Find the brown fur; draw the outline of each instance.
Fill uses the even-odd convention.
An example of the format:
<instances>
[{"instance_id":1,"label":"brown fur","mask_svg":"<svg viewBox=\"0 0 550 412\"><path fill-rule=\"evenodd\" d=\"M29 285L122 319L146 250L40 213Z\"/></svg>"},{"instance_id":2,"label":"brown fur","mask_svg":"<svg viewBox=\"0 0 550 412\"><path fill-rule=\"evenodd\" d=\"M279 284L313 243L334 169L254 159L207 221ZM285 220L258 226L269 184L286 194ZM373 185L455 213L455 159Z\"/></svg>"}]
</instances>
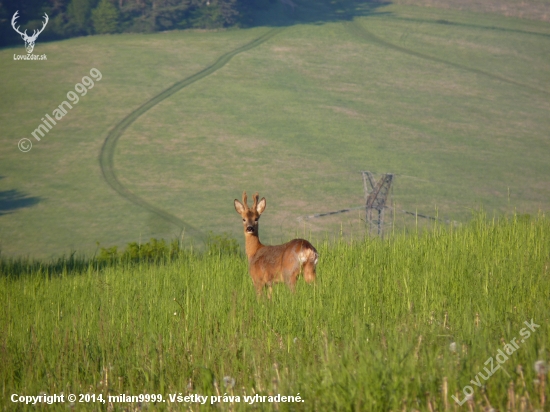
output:
<instances>
[{"instance_id":1,"label":"brown fur","mask_svg":"<svg viewBox=\"0 0 550 412\"><path fill-rule=\"evenodd\" d=\"M316 277L316 266L318 258L318 253L311 243L303 239L295 239L285 244L274 246L269 246L261 244L258 233L259 227L259 218L266 206L266 198L259 199L258 192L254 196L254 203L252 208L248 208L246 192L243 192L243 204L235 199L234 203L236 211L242 216L243 222L246 246L246 252L249 262L249 271L258 296L266 285L269 289L267 297L271 297L272 283L285 282L293 291L299 274L303 271L305 282L312 283Z\"/></svg>"}]
</instances>

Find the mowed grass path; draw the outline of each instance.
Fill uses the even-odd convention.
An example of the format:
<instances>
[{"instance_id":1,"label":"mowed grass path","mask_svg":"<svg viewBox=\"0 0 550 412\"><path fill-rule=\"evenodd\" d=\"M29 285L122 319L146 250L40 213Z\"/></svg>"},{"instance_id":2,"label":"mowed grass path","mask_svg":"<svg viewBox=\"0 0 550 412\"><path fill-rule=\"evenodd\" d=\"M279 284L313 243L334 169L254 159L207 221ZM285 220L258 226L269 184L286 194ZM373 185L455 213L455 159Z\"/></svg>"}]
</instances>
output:
<instances>
[{"instance_id":1,"label":"mowed grass path","mask_svg":"<svg viewBox=\"0 0 550 412\"><path fill-rule=\"evenodd\" d=\"M525 401L531 410L547 410L550 385L545 386L546 408L542 407L540 386L534 366L536 361L549 361L550 267L550 221L542 216L530 219L515 216L508 220L487 221L480 217L463 229L442 229L438 227L422 235L396 235L390 240L369 239L359 242L316 242L320 255L317 283L308 286L301 278L293 295L284 284L275 287L272 301L256 298L244 255L200 255L184 253L172 262L161 264L138 263L98 268L92 263L79 274L65 270L50 276L39 270L22 276L8 269L0 279L0 298L5 308L0 312L0 410L16 410L10 398L13 393L23 395L85 393L109 395L161 394L166 401L147 406L152 410L200 410L196 404L169 403L169 395L215 395L217 391L242 397L239 403L218 404L210 410L252 410L244 402L243 395L300 395L304 403L279 403L278 410L330 411L455 410L452 395L463 401L463 386L473 386L475 411L488 407L506 411L511 381L516 412ZM76 410L135 410L139 405L77 403ZM510 352L491 378L483 367L494 370L498 350ZM67 403L47 406L48 411L67 410ZM257 405L257 410L276 410L276 405L265 403ZM525 337L526 321L538 325ZM512 341L518 342L513 353L503 345ZM477 379L486 391L471 383ZM234 388L224 385L234 379ZM461 410L474 410L465 404Z\"/></svg>"},{"instance_id":2,"label":"mowed grass path","mask_svg":"<svg viewBox=\"0 0 550 412\"><path fill-rule=\"evenodd\" d=\"M119 140L113 159L119 180L135 195L206 232L230 232L240 237L240 226L231 201L245 189L266 195L269 204L262 223L263 239L276 242L303 228L296 222L296 216L360 205L364 201L359 170L398 173L393 196L399 208L467 221L471 209L483 204L490 211L531 213L547 209L550 196L550 149L548 141L550 98L550 28L547 23L452 11L390 5L353 21L290 26L262 45L234 57L226 66L161 102L135 121ZM4 50L2 64L11 82L1 81L3 95L16 96L16 103L3 99L1 144L12 149L1 151L0 190L16 189L41 199L37 205L0 217L2 253L41 256L73 250L91 251L97 241L107 245L179 235L177 226L118 197L101 179L96 156L108 131L128 113L169 86L213 63L219 56L262 35L268 28L210 33L179 32L153 35L94 37L40 45L50 58L43 65L9 61L12 50ZM31 133L44 113L50 113L72 87L93 66L101 70L105 78L28 154L18 153L15 142ZM318 234L338 228L340 222L358 223L360 214L310 222L305 229ZM341 226L346 233L359 224Z\"/></svg>"}]
</instances>

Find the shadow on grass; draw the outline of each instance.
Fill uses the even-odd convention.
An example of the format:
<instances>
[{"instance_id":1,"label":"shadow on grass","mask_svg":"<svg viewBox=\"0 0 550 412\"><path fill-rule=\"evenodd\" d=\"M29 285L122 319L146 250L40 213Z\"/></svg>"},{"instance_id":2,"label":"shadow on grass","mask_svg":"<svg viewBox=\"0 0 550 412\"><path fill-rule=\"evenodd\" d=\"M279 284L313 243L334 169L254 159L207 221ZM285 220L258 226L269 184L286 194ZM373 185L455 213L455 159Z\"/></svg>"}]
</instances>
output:
<instances>
[{"instance_id":1,"label":"shadow on grass","mask_svg":"<svg viewBox=\"0 0 550 412\"><path fill-rule=\"evenodd\" d=\"M98 262L93 259L82 257L76 257L73 252L71 255L58 258L50 261L33 259L21 257L13 258L2 256L0 254L0 277L4 277L16 279L24 275L34 275L43 276L46 278L58 277L64 274L80 274L85 273L90 270L99 270L109 265L107 262Z\"/></svg>"},{"instance_id":2,"label":"shadow on grass","mask_svg":"<svg viewBox=\"0 0 550 412\"><path fill-rule=\"evenodd\" d=\"M41 199L38 197L31 197L15 189L12 190L0 191L0 216L11 213L16 210L33 206L40 202Z\"/></svg>"},{"instance_id":3,"label":"shadow on grass","mask_svg":"<svg viewBox=\"0 0 550 412\"><path fill-rule=\"evenodd\" d=\"M40 276L48 278L82 274L91 272L100 273L103 269L111 267L124 268L132 268L144 265L164 265L170 262L204 258L209 259L215 257L221 258L229 256L240 256L245 259L240 249L237 240L226 233L216 234L209 232L206 243L206 250L202 251L193 248L185 249L177 238L168 243L164 240L152 239L148 242L142 243L131 242L123 249L119 250L117 246L107 247L101 247L98 243L98 249L92 257L78 256L73 251L70 255L48 260L40 260L23 257L8 257L0 255L0 276L15 279L25 275Z\"/></svg>"},{"instance_id":4,"label":"shadow on grass","mask_svg":"<svg viewBox=\"0 0 550 412\"><path fill-rule=\"evenodd\" d=\"M330 22L347 21L352 20L356 17L372 15L376 13L377 8L390 4L390 1L379 1L373 0L369 1L351 0L285 0L283 1L272 0L263 3L270 5L262 10L256 10L250 17L248 24L249 27L256 26L288 26L296 24L321 24Z\"/></svg>"},{"instance_id":5,"label":"shadow on grass","mask_svg":"<svg viewBox=\"0 0 550 412\"><path fill-rule=\"evenodd\" d=\"M106 259L99 256L78 256L76 252L56 258L50 259L34 259L26 257L12 257L0 255L0 277L4 277L13 279L17 279L23 276L40 276L48 279L70 275L79 275L91 272L99 273L103 270L110 267L132 267L132 265L140 265L144 264L155 265L161 265L190 253L186 251L182 251L175 256L155 256L153 259L145 257L146 258L128 259L124 260L115 256L111 259Z\"/></svg>"}]
</instances>

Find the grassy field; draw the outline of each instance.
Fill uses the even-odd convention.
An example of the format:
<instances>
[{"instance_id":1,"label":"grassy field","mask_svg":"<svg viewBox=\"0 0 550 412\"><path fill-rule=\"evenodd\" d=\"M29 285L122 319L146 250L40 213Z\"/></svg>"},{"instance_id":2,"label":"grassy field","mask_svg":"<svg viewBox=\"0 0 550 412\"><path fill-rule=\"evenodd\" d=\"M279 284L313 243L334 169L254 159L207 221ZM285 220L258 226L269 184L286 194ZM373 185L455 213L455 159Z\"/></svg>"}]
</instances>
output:
<instances>
[{"instance_id":1,"label":"grassy field","mask_svg":"<svg viewBox=\"0 0 550 412\"><path fill-rule=\"evenodd\" d=\"M302 0L293 19L282 19L271 37L243 51L238 50L274 30L272 26L214 32L185 31L143 35L94 36L36 45L36 53L47 53L47 62L13 61L12 54L23 52L23 47L0 50L1 89L0 124L0 248L4 256L52 257L72 252L92 254L98 247L146 241L151 237L172 239L184 233L185 239L199 244L209 232L227 232L240 239L240 223L231 203L244 189L266 195L269 204L262 223L264 241L278 242L304 230L322 237L324 233L362 233L362 212L299 223L297 217L363 204L360 170L397 173L393 196L396 208L467 222L472 210L482 205L489 211L537 214L537 210L547 210L550 197L550 147L548 143L550 81L550 27L547 23L492 14L399 5L357 8L352 1L336 3L346 10L308 8ZM103 79L38 143L30 135L45 114L50 114L93 66L103 73ZM20 153L16 143L25 136L35 143L30 153ZM414 224L414 219L396 213L394 223L398 227ZM162 94L175 85L183 86L173 94ZM110 176L101 165L113 165Z\"/></svg>"},{"instance_id":2,"label":"grassy field","mask_svg":"<svg viewBox=\"0 0 550 412\"><path fill-rule=\"evenodd\" d=\"M550 21L550 0L531 0L527 1L505 0L489 0L485 1L469 0L454 1L438 0L398 0L394 2L403 5L409 5L468 11L472 11L480 13L500 14L505 16L529 19L535 20Z\"/></svg>"},{"instance_id":3,"label":"grassy field","mask_svg":"<svg viewBox=\"0 0 550 412\"><path fill-rule=\"evenodd\" d=\"M300 396L303 402L256 403L256 410L326 411L330 410L409 411L458 410L452 396L463 402L465 385L472 386L473 398L459 410L548 410L550 390L547 374L535 372L535 361L549 362L550 264L550 220L542 215L531 218L518 216L492 221L480 216L464 228L438 227L417 236L394 233L391 239L316 241L320 256L317 283L308 286L301 279L294 295L283 285L275 287L272 301L256 300L245 257L239 254L182 252L172 260L156 263L122 263L102 266L95 261L76 269L75 262L65 261L65 267L27 269L4 261L0 278L0 297L5 309L0 312L1 410L36 410L10 402L11 394L101 394L107 403L76 403L76 410L199 410L199 404L170 401L170 395L222 396L221 401L210 407L211 397L202 409L225 410L250 410L243 396ZM108 405L108 395L161 394L165 402L143 405L125 402ZM46 410L67 410L67 403L42 407ZM234 396L233 403L223 401L223 394ZM495 372L490 378L484 366ZM515 341L518 348L504 346ZM507 360L498 352L507 350Z\"/></svg>"},{"instance_id":4,"label":"grassy field","mask_svg":"<svg viewBox=\"0 0 550 412\"><path fill-rule=\"evenodd\" d=\"M548 410L550 403L549 361L550 267L550 161L550 79L548 1L443 2L402 0L386 5L350 0L327 3L298 0L295 14L264 15L257 27L207 32L187 31L140 35L93 36L36 45L35 53L48 55L47 61L13 61L24 47L0 50L0 301L0 410L228 410L351 411ZM242 227L232 203L244 191L259 191L269 203L261 223L261 239L272 244L298 234L311 240L319 250L318 281L310 286L300 280L295 295L284 286L275 287L272 301L256 298L245 259L232 238L242 240ZM360 170L396 173L393 195L395 211L385 239L364 237L363 211L304 221L298 217L364 204ZM102 71L102 78L39 143L30 134L92 68ZM27 406L11 402L12 395L61 394L100 394L106 402ZM108 246L131 243L142 259L110 258ZM275 396L300 396L301 402L245 404L245 396ZM163 245L146 243L152 237L183 242L156 259L143 258L146 248L154 256ZM109 404L108 397L122 394L157 396L153 403L124 402ZM455 220L458 224L418 222L402 210ZM204 406L176 399L193 394L209 397ZM20 153L16 143L23 137L33 140L32 151ZM483 206L489 217L471 212ZM221 395L221 401L211 406L211 397Z\"/></svg>"}]
</instances>

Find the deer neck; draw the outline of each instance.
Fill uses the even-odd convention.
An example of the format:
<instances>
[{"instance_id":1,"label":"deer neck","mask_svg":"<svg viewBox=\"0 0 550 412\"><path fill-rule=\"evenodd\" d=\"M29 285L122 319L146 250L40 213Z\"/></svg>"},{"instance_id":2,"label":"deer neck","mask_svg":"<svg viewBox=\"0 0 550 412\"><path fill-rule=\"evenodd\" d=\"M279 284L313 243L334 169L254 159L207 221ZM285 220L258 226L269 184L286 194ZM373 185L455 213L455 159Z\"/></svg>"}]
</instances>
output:
<instances>
[{"instance_id":1,"label":"deer neck","mask_svg":"<svg viewBox=\"0 0 550 412\"><path fill-rule=\"evenodd\" d=\"M260 242L258 234L245 234L245 247L246 253L249 259L251 259L257 252L260 248L265 247Z\"/></svg>"}]
</instances>

